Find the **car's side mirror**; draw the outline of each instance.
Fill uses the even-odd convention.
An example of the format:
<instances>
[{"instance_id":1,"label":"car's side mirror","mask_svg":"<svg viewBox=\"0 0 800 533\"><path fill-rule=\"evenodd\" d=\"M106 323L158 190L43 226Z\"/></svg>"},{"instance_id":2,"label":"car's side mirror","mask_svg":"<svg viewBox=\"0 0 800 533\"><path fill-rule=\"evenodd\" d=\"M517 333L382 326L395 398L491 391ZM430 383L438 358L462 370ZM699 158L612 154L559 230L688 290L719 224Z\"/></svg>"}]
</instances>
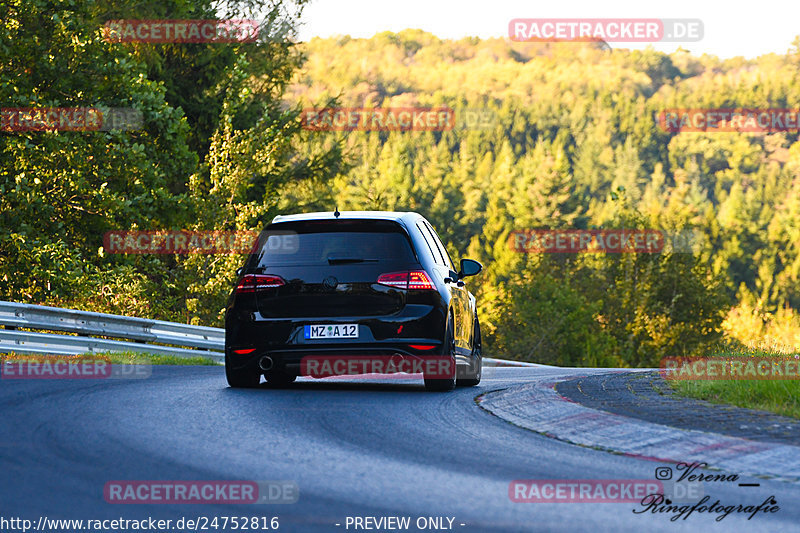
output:
<instances>
[{"instance_id":1,"label":"car's side mirror","mask_svg":"<svg viewBox=\"0 0 800 533\"><path fill-rule=\"evenodd\" d=\"M482 265L477 261L469 259L461 259L460 263L460 267L459 278L461 278L475 275L482 271Z\"/></svg>"},{"instance_id":2,"label":"car's side mirror","mask_svg":"<svg viewBox=\"0 0 800 533\"><path fill-rule=\"evenodd\" d=\"M237 276L239 276L241 275L243 271L243 267L238 267L235 272Z\"/></svg>"}]
</instances>

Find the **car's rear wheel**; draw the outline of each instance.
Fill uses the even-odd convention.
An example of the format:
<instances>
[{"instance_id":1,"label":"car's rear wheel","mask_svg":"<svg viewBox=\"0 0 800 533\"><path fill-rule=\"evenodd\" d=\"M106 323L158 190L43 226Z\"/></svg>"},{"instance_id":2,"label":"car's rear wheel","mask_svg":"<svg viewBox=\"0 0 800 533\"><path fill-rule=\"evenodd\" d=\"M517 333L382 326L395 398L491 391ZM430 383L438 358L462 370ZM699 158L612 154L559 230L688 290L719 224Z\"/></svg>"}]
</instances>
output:
<instances>
[{"instance_id":1,"label":"car's rear wheel","mask_svg":"<svg viewBox=\"0 0 800 533\"><path fill-rule=\"evenodd\" d=\"M479 324L476 317L474 326L475 330L472 351L471 365L463 377L458 378L457 382L457 386L461 387L466 386L475 386L480 383L482 372L482 364L481 341Z\"/></svg>"},{"instance_id":2,"label":"car's rear wheel","mask_svg":"<svg viewBox=\"0 0 800 533\"><path fill-rule=\"evenodd\" d=\"M253 388L258 386L260 382L260 374L247 369L235 369L226 354L225 363L225 372L227 381L230 387L235 388Z\"/></svg>"},{"instance_id":3,"label":"car's rear wheel","mask_svg":"<svg viewBox=\"0 0 800 533\"><path fill-rule=\"evenodd\" d=\"M442 377L439 372L435 376L424 375L425 386L428 391L443 392L449 391L454 389L456 385L455 348L454 327L452 314L448 320L442 353L442 356L449 357L448 368L450 376ZM437 368L441 369L441 365L436 365Z\"/></svg>"}]
</instances>

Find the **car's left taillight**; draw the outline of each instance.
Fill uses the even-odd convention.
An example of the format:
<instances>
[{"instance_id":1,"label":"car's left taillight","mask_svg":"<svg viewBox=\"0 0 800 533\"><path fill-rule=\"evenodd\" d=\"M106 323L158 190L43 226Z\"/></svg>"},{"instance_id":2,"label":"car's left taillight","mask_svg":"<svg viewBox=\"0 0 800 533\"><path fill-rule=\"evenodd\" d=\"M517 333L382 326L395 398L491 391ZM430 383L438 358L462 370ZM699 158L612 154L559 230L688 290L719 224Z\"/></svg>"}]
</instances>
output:
<instances>
[{"instance_id":1,"label":"car's left taillight","mask_svg":"<svg viewBox=\"0 0 800 533\"><path fill-rule=\"evenodd\" d=\"M285 281L279 276L259 274L247 274L241 278L235 290L236 294L249 293L253 293L258 291L276 288L285 285Z\"/></svg>"}]
</instances>

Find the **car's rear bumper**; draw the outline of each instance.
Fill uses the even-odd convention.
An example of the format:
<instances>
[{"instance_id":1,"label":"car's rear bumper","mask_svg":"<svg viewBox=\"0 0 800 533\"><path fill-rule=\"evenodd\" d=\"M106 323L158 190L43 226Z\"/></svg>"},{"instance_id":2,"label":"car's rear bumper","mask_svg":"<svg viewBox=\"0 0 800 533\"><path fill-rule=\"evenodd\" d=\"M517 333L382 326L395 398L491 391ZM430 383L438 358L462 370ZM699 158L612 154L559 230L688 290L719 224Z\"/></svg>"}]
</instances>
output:
<instances>
[{"instance_id":1,"label":"car's rear bumper","mask_svg":"<svg viewBox=\"0 0 800 533\"><path fill-rule=\"evenodd\" d=\"M266 356L272 359L274 369L300 374L303 358L310 356L367 356L386 357L394 355L425 357L441 355L445 323L444 314L438 307L426 305L406 305L402 311L391 315L364 317L298 318L284 319L265 318L256 312L245 319L228 317L226 321L226 363L237 369L249 368L259 372L258 360ZM360 336L356 339L304 339L304 326L320 324L358 324ZM247 353L237 353L237 351L252 350Z\"/></svg>"}]
</instances>

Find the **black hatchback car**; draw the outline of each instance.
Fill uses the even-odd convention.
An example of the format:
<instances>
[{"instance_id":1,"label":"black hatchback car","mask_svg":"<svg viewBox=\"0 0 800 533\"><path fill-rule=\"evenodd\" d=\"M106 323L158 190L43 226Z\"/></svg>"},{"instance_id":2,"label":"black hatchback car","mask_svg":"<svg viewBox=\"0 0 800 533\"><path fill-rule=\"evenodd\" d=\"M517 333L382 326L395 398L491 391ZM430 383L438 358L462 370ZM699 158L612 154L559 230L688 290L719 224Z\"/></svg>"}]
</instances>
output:
<instances>
[{"instance_id":1,"label":"black hatchback car","mask_svg":"<svg viewBox=\"0 0 800 533\"><path fill-rule=\"evenodd\" d=\"M319 212L277 217L261 233L255 247L242 268L226 309L225 367L228 384L233 387L256 387L263 374L270 385L288 385L300 375L320 376L374 373L422 372L427 390L447 391L457 386L477 385L481 378L481 337L474 296L467 290L463 278L479 273L483 267L476 260L462 259L457 273L447 251L430 223L416 212Z\"/></svg>"}]
</instances>

